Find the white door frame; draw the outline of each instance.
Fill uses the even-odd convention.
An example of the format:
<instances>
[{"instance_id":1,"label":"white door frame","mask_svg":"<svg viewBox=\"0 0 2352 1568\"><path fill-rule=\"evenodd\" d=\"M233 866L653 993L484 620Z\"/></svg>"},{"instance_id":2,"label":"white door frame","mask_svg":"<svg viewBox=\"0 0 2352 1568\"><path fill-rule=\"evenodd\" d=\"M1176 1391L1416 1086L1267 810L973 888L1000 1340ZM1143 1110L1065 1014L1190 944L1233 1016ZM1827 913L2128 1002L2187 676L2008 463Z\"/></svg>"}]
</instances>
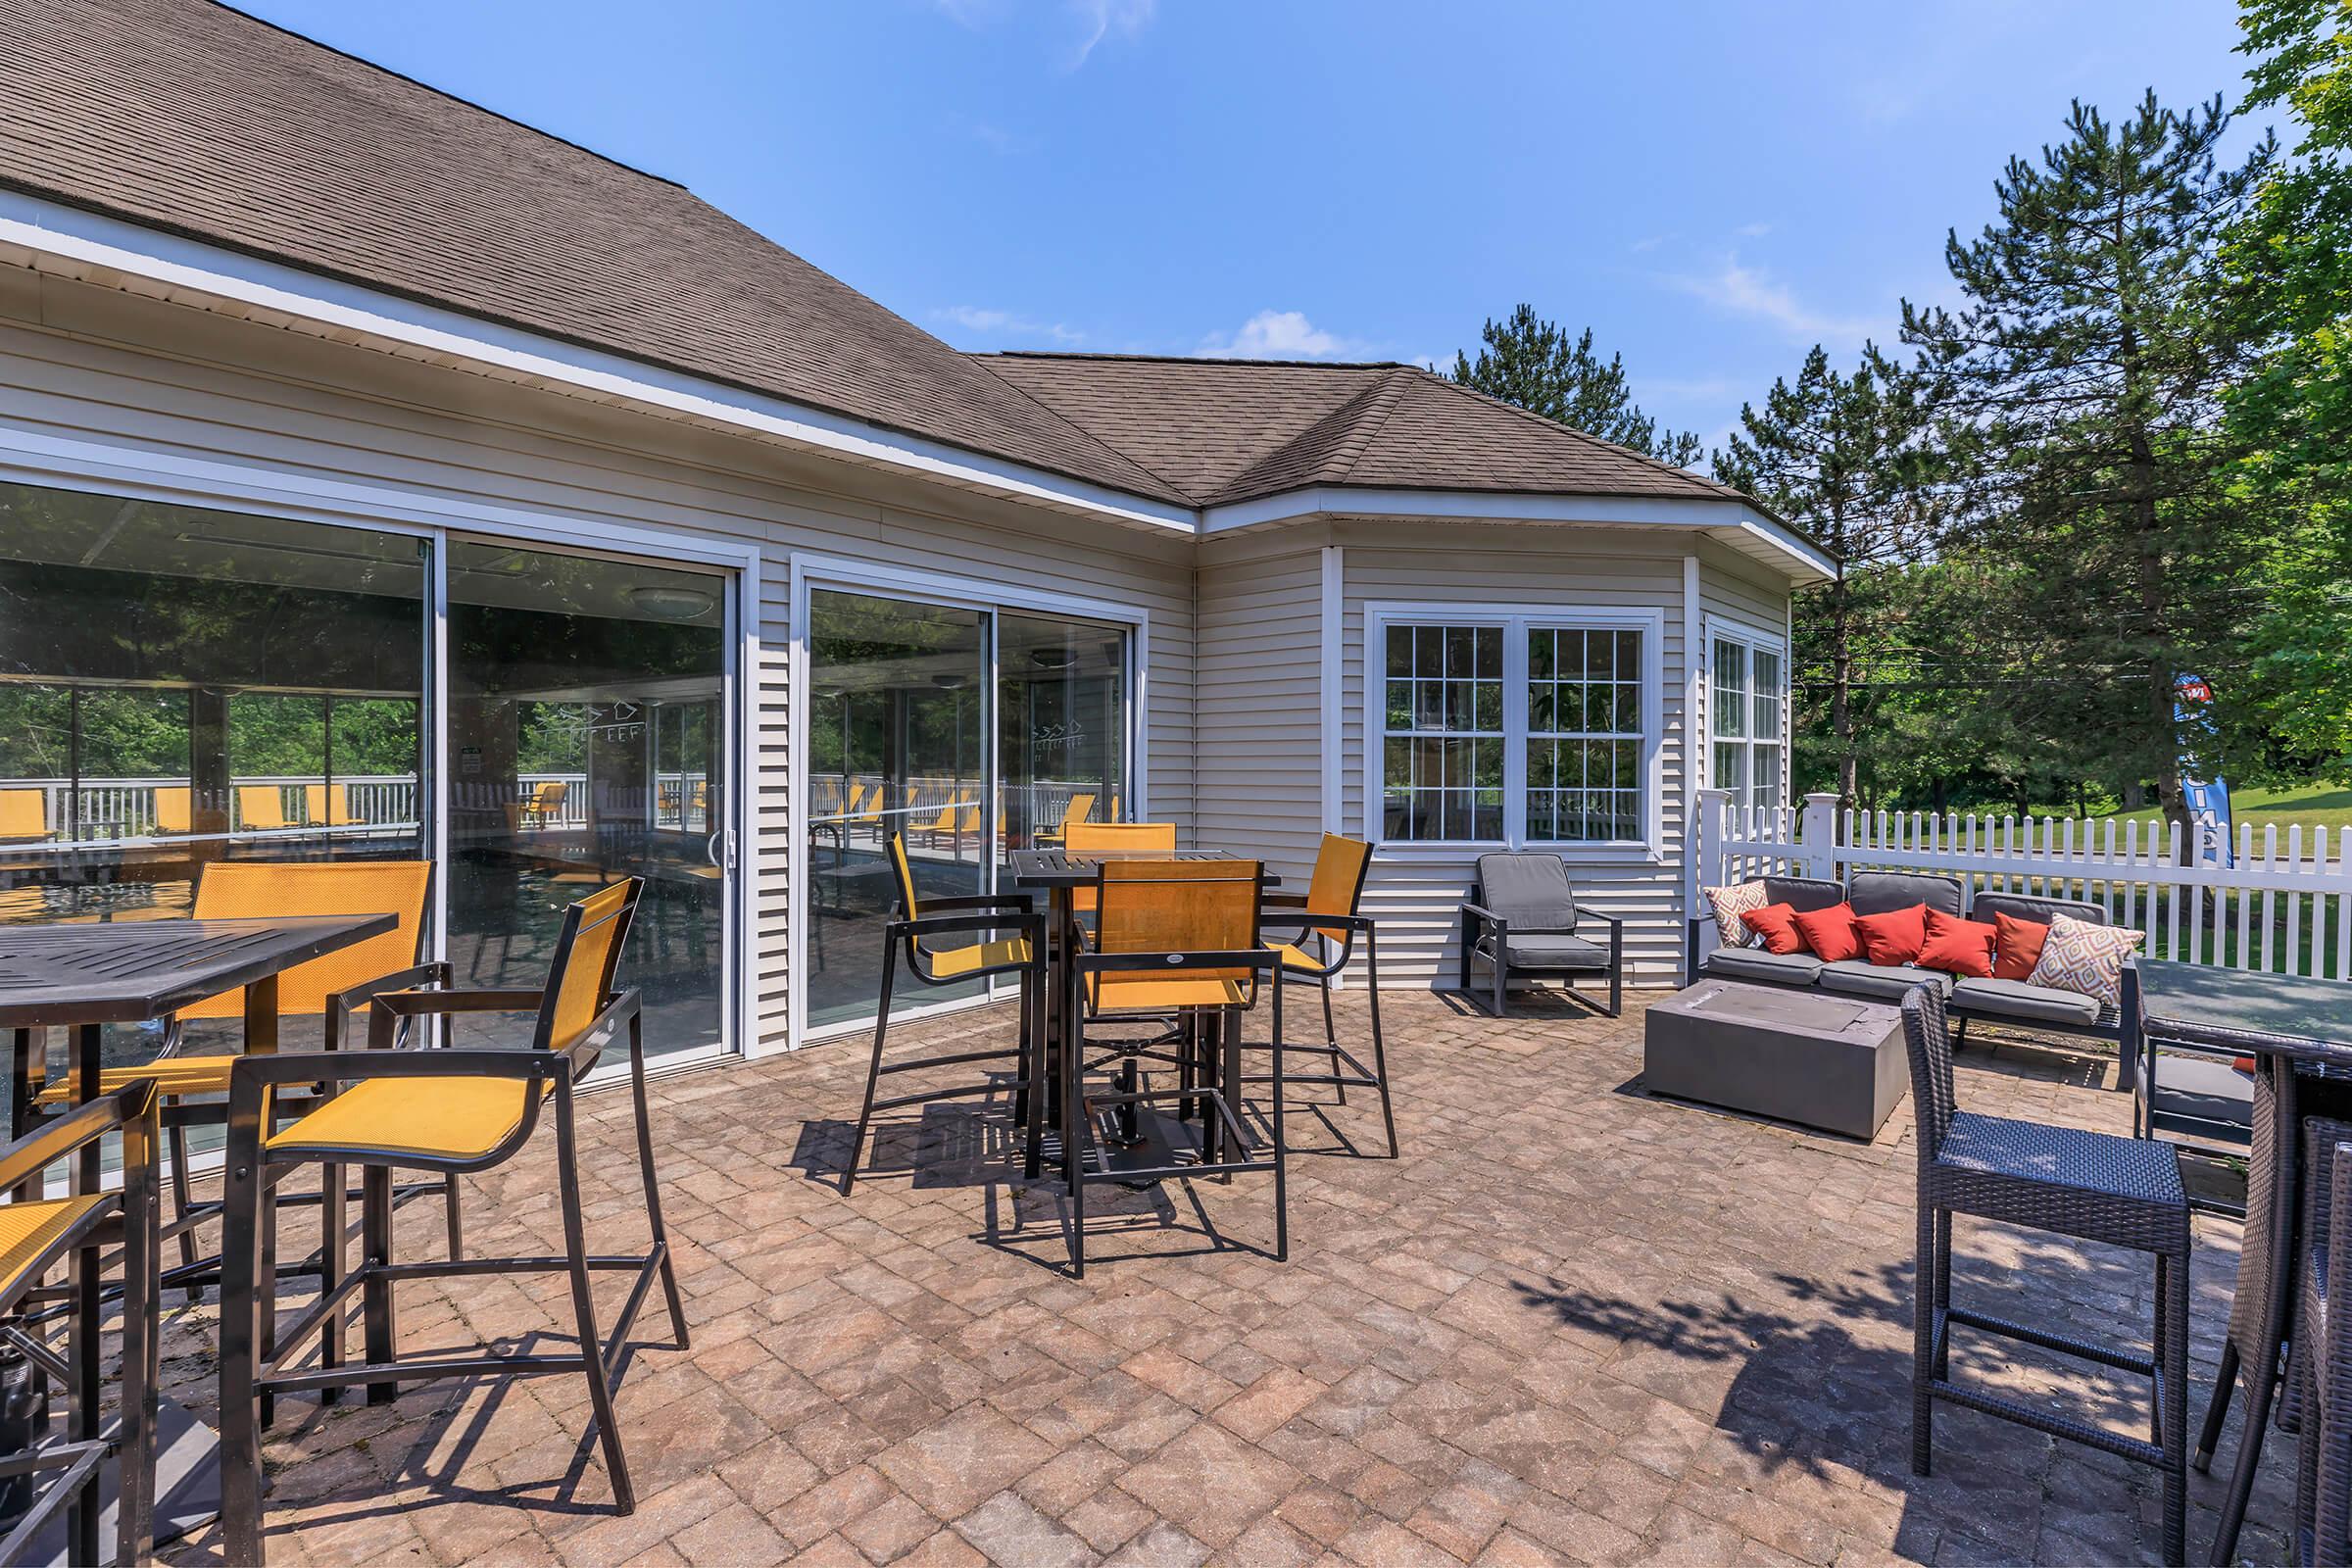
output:
<instances>
[{"instance_id":1,"label":"white door frame","mask_svg":"<svg viewBox=\"0 0 2352 1568\"><path fill-rule=\"evenodd\" d=\"M992 802L998 789L993 689L998 677L995 615L1003 611L1042 612L1122 625L1128 629L1127 710L1124 717L1125 786L1135 819L1148 813L1147 689L1150 615L1142 607L825 554L795 551L790 559L790 634L788 660L788 1012L787 1050L869 1030L872 1019L826 1026L811 1033L808 1021L808 879L804 872L810 819L808 768L810 664L808 637L811 590L823 588L976 611L990 615L985 677L992 690L984 710L993 715L984 725L985 793ZM994 998L983 995L910 1008L899 1016L910 1018L988 1004ZM992 864L997 848L992 826L986 838ZM984 809L984 826L994 822L994 812Z\"/></svg>"}]
</instances>

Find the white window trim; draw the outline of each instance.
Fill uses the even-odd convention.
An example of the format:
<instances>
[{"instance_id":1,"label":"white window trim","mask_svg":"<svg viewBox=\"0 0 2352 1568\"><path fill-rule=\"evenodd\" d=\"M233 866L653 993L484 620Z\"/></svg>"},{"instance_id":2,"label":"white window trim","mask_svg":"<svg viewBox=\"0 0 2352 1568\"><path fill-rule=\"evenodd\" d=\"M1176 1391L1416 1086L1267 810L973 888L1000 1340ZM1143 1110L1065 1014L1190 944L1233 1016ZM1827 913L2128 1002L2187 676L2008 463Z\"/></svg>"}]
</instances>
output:
<instances>
[{"instance_id":1,"label":"white window trim","mask_svg":"<svg viewBox=\"0 0 2352 1568\"><path fill-rule=\"evenodd\" d=\"M1714 751L1719 739L1714 731L1715 704L1714 655L1717 642L1731 642L1745 648L1749 685L1742 700L1753 701L1753 658L1758 651L1777 656L1781 662L1780 801L1785 808L1790 801L1793 739L1791 731L1792 705L1791 700L1792 673L1788 640L1784 631L1766 630L1751 623L1720 615L1707 615L1704 624L1704 657L1699 668L1706 698L1705 721L1702 732L1701 766L1708 787L1729 788L1714 776ZM1747 733L1738 740L1752 757L1755 744L1752 707L1747 716ZM1734 807L1746 808L1750 801L1735 799Z\"/></svg>"},{"instance_id":2,"label":"white window trim","mask_svg":"<svg viewBox=\"0 0 2352 1568\"><path fill-rule=\"evenodd\" d=\"M1482 853L1532 848L1572 859L1622 860L1632 856L1662 860L1664 608L1535 603L1496 604L1379 601L1365 603L1361 675L1362 798L1363 831L1380 860L1457 860ZM1384 822L1385 653L1388 628L1396 625L1482 625L1503 630L1504 837L1497 840L1386 840L1379 835ZM1528 720L1526 630L1536 625L1597 630L1635 630L1642 633L1642 705L1641 836L1632 840L1530 840L1526 831Z\"/></svg>"}]
</instances>

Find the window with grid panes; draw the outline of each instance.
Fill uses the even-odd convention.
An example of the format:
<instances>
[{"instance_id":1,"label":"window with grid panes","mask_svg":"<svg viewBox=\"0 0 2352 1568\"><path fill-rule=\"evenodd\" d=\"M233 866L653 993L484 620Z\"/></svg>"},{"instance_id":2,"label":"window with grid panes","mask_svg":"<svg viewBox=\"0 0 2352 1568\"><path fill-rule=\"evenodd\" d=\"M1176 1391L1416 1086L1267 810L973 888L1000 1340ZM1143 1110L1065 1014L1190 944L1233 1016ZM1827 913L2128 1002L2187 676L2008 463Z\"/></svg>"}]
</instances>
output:
<instances>
[{"instance_id":1,"label":"window with grid panes","mask_svg":"<svg viewBox=\"0 0 2352 1568\"><path fill-rule=\"evenodd\" d=\"M1391 841L1493 841L1503 837L1505 749L1504 710L1504 627L1490 625L1392 625L1386 631L1382 784L1384 836Z\"/></svg>"},{"instance_id":2,"label":"window with grid panes","mask_svg":"<svg viewBox=\"0 0 2352 1568\"><path fill-rule=\"evenodd\" d=\"M1709 705L1713 785L1729 792L1735 806L1776 807L1783 803L1787 692L1784 656L1778 646L1740 636L1719 634L1713 639Z\"/></svg>"},{"instance_id":3,"label":"window with grid panes","mask_svg":"<svg viewBox=\"0 0 2352 1568\"><path fill-rule=\"evenodd\" d=\"M1631 841L1641 837L1644 789L1642 633L1636 630L1535 625L1526 630L1528 670L1526 835L1530 841L1586 842Z\"/></svg>"}]
</instances>

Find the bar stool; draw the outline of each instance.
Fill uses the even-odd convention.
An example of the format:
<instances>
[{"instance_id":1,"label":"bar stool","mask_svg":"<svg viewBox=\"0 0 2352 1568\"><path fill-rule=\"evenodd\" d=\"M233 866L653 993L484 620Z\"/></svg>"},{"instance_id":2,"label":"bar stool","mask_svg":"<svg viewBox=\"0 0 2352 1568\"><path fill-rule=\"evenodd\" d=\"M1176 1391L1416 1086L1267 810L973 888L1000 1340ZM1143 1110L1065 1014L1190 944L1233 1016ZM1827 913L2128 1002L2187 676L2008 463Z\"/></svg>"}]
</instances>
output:
<instances>
[{"instance_id":1,"label":"bar stool","mask_svg":"<svg viewBox=\"0 0 2352 1568\"><path fill-rule=\"evenodd\" d=\"M627 1365L621 1351L654 1287L662 1288L677 1349L690 1344L662 1219L648 1106L639 993L612 986L643 883L630 877L568 906L542 991L395 991L377 996L369 1050L242 1056L231 1073L220 1331L220 1394L223 1550L229 1563L264 1563L261 1431L273 1396L365 1386L370 1403L391 1402L401 1385L483 1377L568 1374L584 1378L618 1514L632 1513L635 1500L612 1406ZM400 1261L393 1254L391 1173L404 1168L453 1175L504 1166L530 1145L544 1106L553 1109L556 1199L565 1241L560 1254ZM559 1273L568 1277L576 1346L560 1351L399 1354L394 1286L400 1281ZM644 1252L589 1252L577 1147L574 1085L624 1036L650 1244ZM320 1294L280 1337L275 1334L274 1275L264 1266L275 1214L270 1191L280 1170L304 1163L360 1166L366 1197L360 1267L345 1275L341 1228L331 1220ZM530 1049L390 1049L397 1017L520 1009L536 1013ZM346 1086L290 1125L276 1129L270 1101L288 1086L317 1082ZM600 1330L593 1276L617 1270L628 1284L609 1331ZM346 1365L339 1334L353 1296L360 1299L367 1359ZM302 1346L315 1333L321 1341L317 1364L306 1364Z\"/></svg>"},{"instance_id":2,"label":"bar stool","mask_svg":"<svg viewBox=\"0 0 2352 1568\"><path fill-rule=\"evenodd\" d=\"M0 1152L0 1190L39 1189L45 1168L78 1152L95 1160L95 1145L109 1134L121 1133L122 1190L0 1202L0 1339L69 1394L66 1441L0 1455L5 1474L59 1472L0 1544L0 1562L21 1563L60 1510L71 1506L68 1560L85 1564L100 1561L101 1468L110 1457L118 1462L117 1562L130 1566L151 1555L159 1366L156 1304L160 1242L155 1185L159 1129L156 1085L144 1080L120 1087L41 1126ZM122 1249L123 1333L120 1382L120 1413L110 1429L101 1424L101 1325L103 1253L118 1243ZM61 1356L23 1315L27 1304L62 1299L66 1302L67 1346ZM71 1258L68 1282L61 1290L44 1286L49 1271Z\"/></svg>"},{"instance_id":3,"label":"bar stool","mask_svg":"<svg viewBox=\"0 0 2352 1568\"><path fill-rule=\"evenodd\" d=\"M1255 1154L1241 1120L1241 1015L1255 1001L1260 979L1278 971L1282 958L1258 940L1264 872L1258 861L1213 860L1104 860L1098 867L1097 931L1093 943L1073 953L1071 974L1084 999L1084 1013L1073 1025L1073 1047L1059 1063L1063 1163L1071 1209L1073 1274L1084 1277L1085 1187L1097 1181L1139 1182L1266 1172L1273 1176L1277 1261L1287 1260L1287 1194L1283 1119L1285 1084L1281 987L1272 985L1271 1153ZM1133 1016L1179 1016L1186 1048L1174 1086L1142 1088L1129 1055L1115 1088L1089 1090L1083 1064L1086 1021ZM1106 1147L1136 1148L1146 1143L1136 1122L1144 1106L1168 1100L1200 1118L1200 1147L1193 1151L1170 1151L1166 1163L1110 1162ZM1117 1138L1104 1139L1097 1118L1104 1109L1114 1113Z\"/></svg>"},{"instance_id":4,"label":"bar stool","mask_svg":"<svg viewBox=\"0 0 2352 1568\"><path fill-rule=\"evenodd\" d=\"M2306 1167L2304 1249L2290 1354L2290 1382L2300 1406L2303 1432L2298 1446L2295 1529L2296 1561L2308 1565L2340 1565L2352 1560L2352 1312L2332 1312L2332 1285L2352 1263L2352 1123L2315 1117L2304 1121Z\"/></svg>"},{"instance_id":5,"label":"bar stool","mask_svg":"<svg viewBox=\"0 0 2352 1568\"><path fill-rule=\"evenodd\" d=\"M1302 895L1266 893L1262 923L1294 931L1293 939L1275 947L1283 961L1277 978L1282 985L1313 985L1320 992L1326 1045L1292 1048L1328 1057L1328 1073L1291 1075L1290 1084L1334 1087L1341 1104L1346 1105L1348 1088L1373 1088L1379 1095L1391 1159L1397 1156L1398 1147L1387 1072L1380 1012L1376 934L1373 921L1360 913L1360 899L1372 852L1368 842L1327 833L1321 840L1308 890ZM1364 949L1373 1062L1368 1066L1338 1044L1332 1002L1332 981L1346 969L1359 935ZM1244 1077L1244 1083L1263 1082L1260 1075ZM1251 1042L1246 1049L1265 1049Z\"/></svg>"},{"instance_id":6,"label":"bar stool","mask_svg":"<svg viewBox=\"0 0 2352 1568\"><path fill-rule=\"evenodd\" d=\"M2163 1478L2163 1558L2180 1563L2184 1554L2190 1212L2171 1145L1961 1111L1956 1108L1950 1036L1941 993L1924 984L1904 996L1901 1005L1916 1108L1919 1151L1913 1396L1913 1470L1922 1477L1931 1474L1933 1404L1943 1399L2156 1468ZM2152 1354L2118 1350L1951 1305L1952 1215L1966 1214L2154 1254L2155 1299ZM1949 1335L1954 1325L1967 1327L2105 1366L2148 1376L2154 1382L2149 1441L2134 1440L2053 1412L1956 1384L1949 1377Z\"/></svg>"},{"instance_id":7,"label":"bar stool","mask_svg":"<svg viewBox=\"0 0 2352 1568\"><path fill-rule=\"evenodd\" d=\"M1045 1033L1042 1013L1046 990L1044 919L1024 897L977 895L925 898L917 893L903 835L894 832L888 844L898 887L897 915L886 924L880 1001L860 1115L842 1174L842 1194L850 1195L874 1112L946 1100L995 1094L1006 1086L991 1080L876 1099L882 1076L1003 1060L1016 1061L1014 1117L1025 1126L1025 1174L1032 1180L1039 1174L1045 1075L1039 1061ZM1016 1048L970 1051L887 1063L883 1060L897 970L901 959L917 983L936 987L965 984L999 975L1015 975L1019 982L1019 1033ZM953 947L934 947L932 939L953 934L977 935L983 940ZM1017 930L1011 938L994 934Z\"/></svg>"}]
</instances>

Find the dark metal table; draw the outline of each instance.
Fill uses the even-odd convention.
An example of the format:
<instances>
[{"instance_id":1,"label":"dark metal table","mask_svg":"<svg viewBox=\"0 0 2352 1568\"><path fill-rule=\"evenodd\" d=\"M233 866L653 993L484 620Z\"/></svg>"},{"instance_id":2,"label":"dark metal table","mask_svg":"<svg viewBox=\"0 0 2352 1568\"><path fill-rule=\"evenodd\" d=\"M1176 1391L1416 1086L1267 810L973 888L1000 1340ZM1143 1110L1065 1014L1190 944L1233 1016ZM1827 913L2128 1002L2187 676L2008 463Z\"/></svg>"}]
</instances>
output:
<instances>
[{"instance_id":1,"label":"dark metal table","mask_svg":"<svg viewBox=\"0 0 2352 1568\"><path fill-rule=\"evenodd\" d=\"M57 1025L74 1029L74 1102L86 1102L98 1094L104 1024L152 1021L228 990L243 988L246 1052L273 1053L278 1043L278 976L292 967L396 928L397 914L356 916L51 924L0 924L0 1028L16 1029L20 1046L29 1046L32 1032ZM219 1513L218 1439L168 1396L160 1400L156 1522L158 1541L198 1527ZM101 1181L100 1151L95 1144L84 1150L73 1175L75 1194L97 1192ZM30 1090L20 1074L10 1089L19 1123ZM96 1408L97 1390L91 1389L84 1408Z\"/></svg>"},{"instance_id":2,"label":"dark metal table","mask_svg":"<svg viewBox=\"0 0 2352 1568\"><path fill-rule=\"evenodd\" d=\"M1107 851L1072 854L1057 850L1016 850L1009 853L1010 882L1014 888L1047 890L1051 904L1048 925L1050 951L1046 1031L1049 1068L1059 1062L1063 1052L1075 1050L1083 1008L1077 991L1069 933L1075 925L1073 890L1096 883L1102 862L1116 860L1228 861L1244 858L1222 851ZM1155 1167L1165 1163L1165 1151L1154 1148L1135 1123L1136 1107L1130 1102L1121 1108L1121 1138L1129 1141L1125 1152L1115 1147L1102 1151L1107 1167ZM1048 1097L1049 1122L1058 1128L1058 1098ZM1276 875L1265 873L1264 887L1280 885Z\"/></svg>"},{"instance_id":3,"label":"dark metal table","mask_svg":"<svg viewBox=\"0 0 2352 1568\"><path fill-rule=\"evenodd\" d=\"M2217 1411L2228 1398L2236 1362L2247 1367L2250 1398L2230 1483L2210 1558L2216 1565L2231 1561L2253 1481L2273 1396L2274 1373L2285 1336L2298 1246L2300 1152L2297 1083L2299 1071L2352 1072L2352 983L2144 958L2136 963L2138 1025L2150 1042L2253 1057L2256 1065L2253 1157L2249 1163L2247 1214L2222 1375L2211 1397ZM2199 1461L2210 1459L2211 1431L2199 1442Z\"/></svg>"}]
</instances>

